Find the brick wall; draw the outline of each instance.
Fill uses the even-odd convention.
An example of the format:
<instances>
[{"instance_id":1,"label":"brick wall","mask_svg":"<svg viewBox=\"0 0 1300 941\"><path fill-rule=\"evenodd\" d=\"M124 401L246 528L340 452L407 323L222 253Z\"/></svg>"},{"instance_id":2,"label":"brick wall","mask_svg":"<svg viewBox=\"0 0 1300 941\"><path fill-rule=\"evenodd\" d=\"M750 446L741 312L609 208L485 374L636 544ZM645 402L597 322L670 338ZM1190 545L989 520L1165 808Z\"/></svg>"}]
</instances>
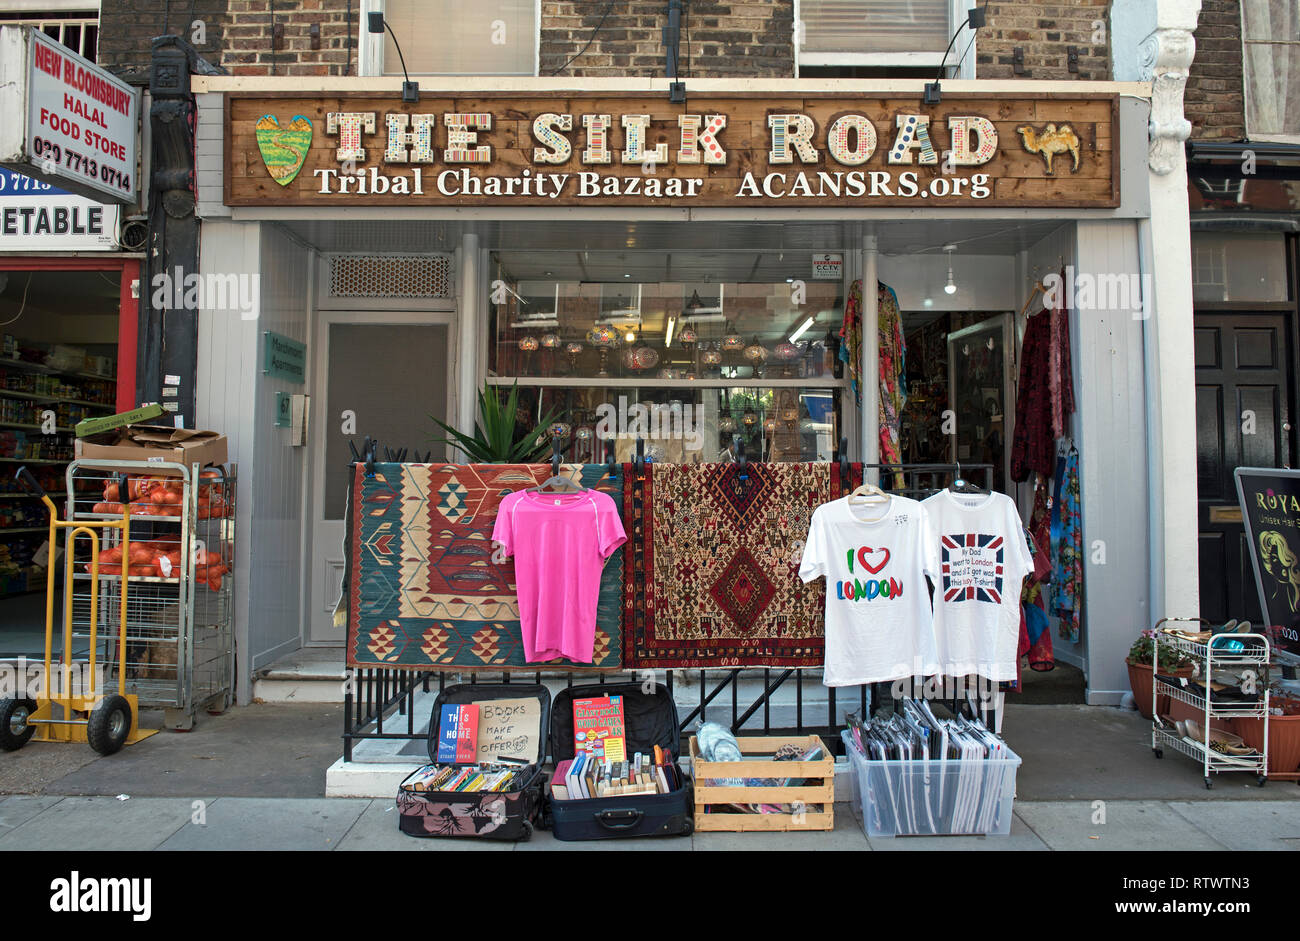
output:
<instances>
[{"instance_id":1,"label":"brick wall","mask_svg":"<svg viewBox=\"0 0 1300 941\"><path fill-rule=\"evenodd\" d=\"M360 0L193 0L193 15L188 4L167 3L163 0L102 0L99 62L115 72L126 75L147 73L151 39L166 32L177 33L193 43L204 59L235 74L266 75L346 75L355 70ZM283 42L273 49L273 23L283 24ZM320 34L319 49L312 50L310 29L318 24ZM203 21L203 35L191 24L195 20Z\"/></svg>"},{"instance_id":2,"label":"brick wall","mask_svg":"<svg viewBox=\"0 0 1300 941\"><path fill-rule=\"evenodd\" d=\"M223 29L229 0L196 0L192 3L179 4L162 0L101 0L98 63L113 72L128 78L147 76L152 39L168 33L181 35L193 44L202 56L210 62L218 62L223 44Z\"/></svg>"},{"instance_id":3,"label":"brick wall","mask_svg":"<svg viewBox=\"0 0 1300 941\"><path fill-rule=\"evenodd\" d=\"M999 2L994 1L987 4L987 26L980 31L976 47L977 58L976 77L980 79L1107 80L1111 77L1109 23L1109 0L1075 0L1057 3ZM1077 47L1079 54L1078 73L1069 72L1067 52L1070 46ZM1013 67L1016 47L1023 49L1025 74L1016 75Z\"/></svg>"},{"instance_id":4,"label":"brick wall","mask_svg":"<svg viewBox=\"0 0 1300 941\"><path fill-rule=\"evenodd\" d=\"M573 76L664 76L665 58L660 32L667 22L665 0L632 0L616 3L584 54L564 65L585 46L607 5L589 0L542 0L540 73ZM731 2L688 0L680 50L680 74L698 77L793 77L793 0L738 0Z\"/></svg>"},{"instance_id":5,"label":"brick wall","mask_svg":"<svg viewBox=\"0 0 1300 941\"><path fill-rule=\"evenodd\" d=\"M1243 56L1241 40L1241 14L1238 0L1203 0L1196 35L1196 51L1186 87L1184 101L1186 117L1194 124L1192 134L1195 139L1236 141L1246 139L1243 88Z\"/></svg>"},{"instance_id":6,"label":"brick wall","mask_svg":"<svg viewBox=\"0 0 1300 941\"><path fill-rule=\"evenodd\" d=\"M220 64L235 75L340 75L355 74L356 52L360 3L355 0L229 0L226 40ZM283 24L283 42L272 50L273 22ZM319 27L319 49L311 49L313 24Z\"/></svg>"}]
</instances>

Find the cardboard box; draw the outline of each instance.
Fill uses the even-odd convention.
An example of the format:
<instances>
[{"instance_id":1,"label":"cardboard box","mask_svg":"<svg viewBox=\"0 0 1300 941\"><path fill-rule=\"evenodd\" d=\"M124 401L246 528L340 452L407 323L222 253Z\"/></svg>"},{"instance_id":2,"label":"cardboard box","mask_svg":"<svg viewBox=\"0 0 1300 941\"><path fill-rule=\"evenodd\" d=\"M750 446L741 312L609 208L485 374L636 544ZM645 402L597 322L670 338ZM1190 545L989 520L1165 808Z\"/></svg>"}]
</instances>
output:
<instances>
[{"instance_id":1,"label":"cardboard box","mask_svg":"<svg viewBox=\"0 0 1300 941\"><path fill-rule=\"evenodd\" d=\"M173 462L188 465L198 463L202 466L213 464L224 465L227 461L227 439L217 432L170 428L165 426L131 425L86 438L78 438L75 443L77 460L95 460Z\"/></svg>"}]
</instances>

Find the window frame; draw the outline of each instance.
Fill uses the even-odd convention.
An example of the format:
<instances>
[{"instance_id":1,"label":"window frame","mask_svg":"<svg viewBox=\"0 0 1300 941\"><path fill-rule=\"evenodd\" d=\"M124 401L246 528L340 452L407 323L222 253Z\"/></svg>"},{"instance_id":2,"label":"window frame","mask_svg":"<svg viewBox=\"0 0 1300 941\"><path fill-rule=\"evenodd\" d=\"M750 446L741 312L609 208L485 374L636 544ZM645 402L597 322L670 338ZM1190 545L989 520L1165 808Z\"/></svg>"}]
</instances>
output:
<instances>
[{"instance_id":1,"label":"window frame","mask_svg":"<svg viewBox=\"0 0 1300 941\"><path fill-rule=\"evenodd\" d=\"M393 77L384 73L385 55L385 34L370 34L367 29L368 13L373 12L386 13L386 0L361 0L360 6L357 74L361 77ZM542 0L533 0L534 16L532 73L513 73L507 77L527 78L540 76L540 40L542 9ZM434 74L411 72L412 80L431 79L464 75L475 75L480 73L444 73Z\"/></svg>"},{"instance_id":2,"label":"window frame","mask_svg":"<svg viewBox=\"0 0 1300 941\"><path fill-rule=\"evenodd\" d=\"M1250 0L1243 0L1238 4L1242 62L1243 122L1247 140L1284 143L1300 144L1300 133L1290 134L1261 132L1251 128L1251 100L1250 59L1247 53L1248 45L1300 46L1300 40L1248 39L1246 33L1246 4Z\"/></svg>"},{"instance_id":3,"label":"window frame","mask_svg":"<svg viewBox=\"0 0 1300 941\"><path fill-rule=\"evenodd\" d=\"M31 26L34 30L44 33L45 27L56 25L63 27L71 25L81 28L79 48L68 47L64 40L62 28L59 36L50 38L91 62L98 62L98 53L101 25L101 12L99 0L42 0L38 3L18 3L14 6L6 5L3 11L7 17L0 20L2 26ZM87 57L85 51L85 28L92 26L96 32L94 57Z\"/></svg>"},{"instance_id":4,"label":"window frame","mask_svg":"<svg viewBox=\"0 0 1300 941\"><path fill-rule=\"evenodd\" d=\"M792 42L795 78L799 78L803 67L820 67L933 68L938 70L946 53L925 51L876 53L803 53L797 40L797 30L792 30ZM948 0L949 37L966 17L967 11L975 6L978 0ZM944 76L951 79L974 80L978 48L977 36L966 58L954 76ZM793 23L801 22L803 0L794 0ZM966 48L961 41L954 45L953 52L958 54ZM963 33L962 40L969 42Z\"/></svg>"}]
</instances>

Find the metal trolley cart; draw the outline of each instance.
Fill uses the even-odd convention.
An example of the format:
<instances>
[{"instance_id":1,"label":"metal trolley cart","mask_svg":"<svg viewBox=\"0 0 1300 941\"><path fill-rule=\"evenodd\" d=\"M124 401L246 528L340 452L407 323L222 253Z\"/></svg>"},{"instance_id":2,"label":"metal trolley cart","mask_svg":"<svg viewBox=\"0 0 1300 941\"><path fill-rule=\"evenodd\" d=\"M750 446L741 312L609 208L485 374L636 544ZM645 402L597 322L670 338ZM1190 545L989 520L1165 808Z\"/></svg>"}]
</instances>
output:
<instances>
[{"instance_id":1,"label":"metal trolley cart","mask_svg":"<svg viewBox=\"0 0 1300 941\"><path fill-rule=\"evenodd\" d=\"M129 585L124 672L127 687L144 706L164 709L164 726L177 730L189 730L199 709L219 714L232 703L234 680L233 608L235 545L236 471L167 462L81 460L70 463L66 474L70 515L77 519L112 518L130 503L130 541L124 546L120 535L105 533L97 578L82 560L74 560L73 587L74 625L86 624L91 606L119 603L123 576ZM127 492L123 493L117 480L125 475Z\"/></svg>"},{"instance_id":2,"label":"metal trolley cart","mask_svg":"<svg viewBox=\"0 0 1300 941\"><path fill-rule=\"evenodd\" d=\"M1268 638L1258 633L1215 633L1203 641L1195 639L1205 636L1197 630L1204 624L1198 619L1169 618L1158 622L1154 631L1154 664L1160 664L1160 648L1169 647L1192 662L1192 677L1166 677L1157 671L1153 677L1152 729L1152 748L1157 758L1162 758L1165 745L1202 763L1206 789L1213 787L1211 773L1226 771L1254 772L1261 787L1267 782L1269 697L1268 680L1270 649ZM1249 757L1224 754L1212 747L1217 734L1213 724L1216 719L1254 719L1263 721L1263 748ZM1182 736L1162 720L1159 707L1161 698L1184 703L1198 710L1196 735ZM1231 674L1242 680L1241 691L1249 694L1236 699L1218 695L1214 689L1216 674ZM1188 636L1181 636L1159 629L1162 623Z\"/></svg>"},{"instance_id":3,"label":"metal trolley cart","mask_svg":"<svg viewBox=\"0 0 1300 941\"><path fill-rule=\"evenodd\" d=\"M126 646L127 590L120 591L116 608L91 602L85 612L85 633L78 633L69 614L74 609L71 578L65 579L62 651L54 647L55 583L52 564L46 587L46 629L43 664L43 689L35 696L0 699L0 748L12 752L31 740L61 742L85 742L102 755L115 754L124 744L133 744L157 731L138 728L139 711L136 697L130 693L121 670L117 670L117 694L107 693L114 651L119 664ZM99 541L117 533L119 539L129 539L130 517L119 511L117 518L99 521L59 520L56 506L24 465L17 475L24 485L44 502L50 515L50 550L52 559L59 531L65 531L65 560L71 573L71 561L79 545L86 546L89 570L98 574L101 558ZM99 636L100 611L107 623L116 609L119 618L116 631ZM83 663L78 636L88 639ZM98 659L101 639L106 649L104 659Z\"/></svg>"}]
</instances>

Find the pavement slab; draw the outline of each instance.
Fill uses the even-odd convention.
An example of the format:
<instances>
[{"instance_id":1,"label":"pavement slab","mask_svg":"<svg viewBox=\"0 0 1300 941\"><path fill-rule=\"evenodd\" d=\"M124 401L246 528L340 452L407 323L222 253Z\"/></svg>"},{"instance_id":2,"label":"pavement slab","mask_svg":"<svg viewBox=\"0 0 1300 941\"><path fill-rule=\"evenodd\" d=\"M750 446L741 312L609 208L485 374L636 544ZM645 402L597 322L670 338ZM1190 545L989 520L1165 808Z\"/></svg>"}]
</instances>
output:
<instances>
[{"instance_id":1,"label":"pavement slab","mask_svg":"<svg viewBox=\"0 0 1300 941\"><path fill-rule=\"evenodd\" d=\"M36 796L20 795L0 799L0 836L63 800L60 796Z\"/></svg>"},{"instance_id":2,"label":"pavement slab","mask_svg":"<svg viewBox=\"0 0 1300 941\"><path fill-rule=\"evenodd\" d=\"M181 798L120 801L112 797L67 797L0 835L0 850L142 851L154 849L175 832L189 824L193 811L191 799Z\"/></svg>"},{"instance_id":3,"label":"pavement slab","mask_svg":"<svg viewBox=\"0 0 1300 941\"><path fill-rule=\"evenodd\" d=\"M1208 806L1202 802L1170 802L1171 809L1230 850L1300 850L1300 806L1291 801L1232 803L1223 802Z\"/></svg>"},{"instance_id":4,"label":"pavement slab","mask_svg":"<svg viewBox=\"0 0 1300 941\"><path fill-rule=\"evenodd\" d=\"M250 851L263 849L284 850L330 850L337 847L372 802L368 799L324 798L259 798L223 797L208 804L203 825L194 825L188 820L157 848L164 850L217 850Z\"/></svg>"},{"instance_id":5,"label":"pavement slab","mask_svg":"<svg viewBox=\"0 0 1300 941\"><path fill-rule=\"evenodd\" d=\"M1094 805L1093 801L1018 803L1015 812L1051 850L1140 851L1222 850L1227 847L1162 801L1138 801L1106 800L1101 808ZM1216 814L1225 802L1218 802L1206 812ZM1104 809L1104 823L1094 821Z\"/></svg>"}]
</instances>

